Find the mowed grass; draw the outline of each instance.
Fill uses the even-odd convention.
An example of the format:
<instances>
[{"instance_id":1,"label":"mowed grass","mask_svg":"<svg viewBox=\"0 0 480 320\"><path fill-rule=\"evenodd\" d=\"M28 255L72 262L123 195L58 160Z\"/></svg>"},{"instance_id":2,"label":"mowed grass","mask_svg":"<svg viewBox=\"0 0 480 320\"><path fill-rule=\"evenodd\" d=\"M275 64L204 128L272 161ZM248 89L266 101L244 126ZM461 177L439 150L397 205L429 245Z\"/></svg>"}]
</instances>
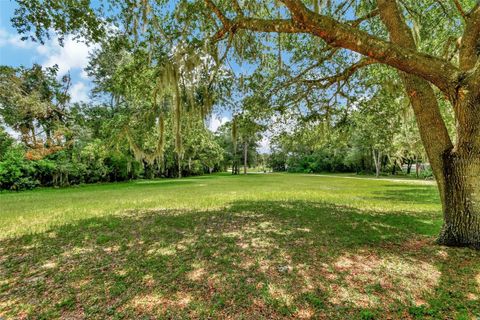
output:
<instances>
[{"instance_id":1,"label":"mowed grass","mask_svg":"<svg viewBox=\"0 0 480 320\"><path fill-rule=\"evenodd\" d=\"M441 215L438 194L434 184L421 181L396 181L329 176L281 174L257 174L235 176L224 174L173 180L155 180L0 194L0 317L8 319L167 319L204 318L261 319L294 318L355 319L475 319L480 316L480 252L469 249L453 249L435 245L434 240L441 227Z\"/></svg>"}]
</instances>

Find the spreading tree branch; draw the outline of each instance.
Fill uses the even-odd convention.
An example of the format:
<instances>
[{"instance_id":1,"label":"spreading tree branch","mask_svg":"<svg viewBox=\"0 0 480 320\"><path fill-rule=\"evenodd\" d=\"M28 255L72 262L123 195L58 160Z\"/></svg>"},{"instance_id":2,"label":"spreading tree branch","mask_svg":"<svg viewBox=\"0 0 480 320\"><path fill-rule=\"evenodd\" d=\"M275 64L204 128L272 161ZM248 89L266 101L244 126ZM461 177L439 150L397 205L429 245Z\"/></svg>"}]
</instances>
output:
<instances>
[{"instance_id":1,"label":"spreading tree branch","mask_svg":"<svg viewBox=\"0 0 480 320\"><path fill-rule=\"evenodd\" d=\"M327 16L321 15L311 11L299 0L281 0L286 6L290 12L295 22L310 33L320 37L333 46L338 46L355 51L380 62L387 64L407 73L419 76L434 84L446 93L450 93L453 89L452 82L455 82L458 77L458 69L452 64L445 60L425 54L421 53L414 49L406 47L380 39L346 24L337 21Z\"/></svg>"},{"instance_id":2,"label":"spreading tree branch","mask_svg":"<svg viewBox=\"0 0 480 320\"><path fill-rule=\"evenodd\" d=\"M239 0L233 0L232 2L236 13L240 16L242 17L244 16L243 11L238 1Z\"/></svg>"},{"instance_id":3,"label":"spreading tree branch","mask_svg":"<svg viewBox=\"0 0 480 320\"><path fill-rule=\"evenodd\" d=\"M354 27L358 27L361 23L374 17L379 15L379 10L377 9L372 10L372 11L361 17L351 21L350 24Z\"/></svg>"},{"instance_id":4,"label":"spreading tree branch","mask_svg":"<svg viewBox=\"0 0 480 320\"><path fill-rule=\"evenodd\" d=\"M326 89L333 85L342 81L346 81L357 71L362 68L376 63L376 60L365 58L347 68L342 72L335 75L322 78L318 79L307 80L303 80L303 82L309 84L313 84L321 88Z\"/></svg>"},{"instance_id":5,"label":"spreading tree branch","mask_svg":"<svg viewBox=\"0 0 480 320\"><path fill-rule=\"evenodd\" d=\"M436 96L430 84L426 81L411 74L400 73L415 114L421 137L435 176L438 181L445 180L443 168L443 155L454 147L453 145L439 108ZM397 5L396 1L384 0L378 0L378 5L381 12L381 17L389 32L391 40L406 47L413 48L417 48L410 29L405 21L400 9ZM453 100L454 94L450 93Z\"/></svg>"},{"instance_id":6,"label":"spreading tree branch","mask_svg":"<svg viewBox=\"0 0 480 320\"><path fill-rule=\"evenodd\" d=\"M464 32L462 38L460 46L460 69L463 71L468 71L475 67L480 57L480 1L468 14L466 17L466 24Z\"/></svg>"},{"instance_id":7,"label":"spreading tree branch","mask_svg":"<svg viewBox=\"0 0 480 320\"><path fill-rule=\"evenodd\" d=\"M307 33L320 37L330 45L334 47L342 47L356 52L407 73L419 76L434 84L444 92L449 94L453 91L454 85L459 76L459 69L448 61L419 52L415 49L402 46L376 37L356 28L348 23L342 23L330 17L316 13L310 10L299 0L280 0L285 4L291 15L292 19L264 19L244 17L237 17L230 21L211 0L205 0L207 5L223 24L223 28L217 32L216 38L221 39L228 32L234 32L239 29L245 29L260 32Z\"/></svg>"},{"instance_id":8,"label":"spreading tree branch","mask_svg":"<svg viewBox=\"0 0 480 320\"><path fill-rule=\"evenodd\" d=\"M458 11L464 19L465 17L466 19L467 15L463 9L463 8L459 1L457 0L451 0L455 3L454 4Z\"/></svg>"}]
</instances>

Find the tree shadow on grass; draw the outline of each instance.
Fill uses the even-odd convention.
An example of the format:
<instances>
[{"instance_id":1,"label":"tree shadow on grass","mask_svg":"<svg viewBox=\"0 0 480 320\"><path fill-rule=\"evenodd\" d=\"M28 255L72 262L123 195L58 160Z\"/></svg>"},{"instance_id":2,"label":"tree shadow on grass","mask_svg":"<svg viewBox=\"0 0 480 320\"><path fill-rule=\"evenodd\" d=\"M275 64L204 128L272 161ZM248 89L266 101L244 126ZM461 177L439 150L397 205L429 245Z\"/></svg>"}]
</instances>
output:
<instances>
[{"instance_id":1,"label":"tree shadow on grass","mask_svg":"<svg viewBox=\"0 0 480 320\"><path fill-rule=\"evenodd\" d=\"M45 233L29 235L0 241L0 315L9 318L63 318L67 319L144 318L287 318L386 318L424 317L441 318L457 314L479 315L480 282L476 283L476 274L480 278L480 253L467 249L451 249L433 245L434 236L438 231L438 225L424 222L433 213L386 212L365 212L352 208L335 206L324 203L299 201L238 201L223 210L198 212L173 210L134 212L126 215L86 219L73 224L56 227Z\"/></svg>"},{"instance_id":2,"label":"tree shadow on grass","mask_svg":"<svg viewBox=\"0 0 480 320\"><path fill-rule=\"evenodd\" d=\"M427 185L425 186L418 186L395 184L397 185L385 185L383 190L373 197L373 199L381 200L385 200L397 202L421 204L438 204L440 200L437 189Z\"/></svg>"}]
</instances>

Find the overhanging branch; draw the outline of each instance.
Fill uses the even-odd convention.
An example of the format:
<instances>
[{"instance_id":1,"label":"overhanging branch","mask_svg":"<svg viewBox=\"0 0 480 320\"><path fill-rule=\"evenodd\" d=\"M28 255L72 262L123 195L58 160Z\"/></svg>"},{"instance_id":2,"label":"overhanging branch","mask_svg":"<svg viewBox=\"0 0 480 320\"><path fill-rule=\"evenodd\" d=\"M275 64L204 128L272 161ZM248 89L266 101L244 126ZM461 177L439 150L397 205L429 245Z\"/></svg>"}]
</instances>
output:
<instances>
[{"instance_id":1,"label":"overhanging branch","mask_svg":"<svg viewBox=\"0 0 480 320\"><path fill-rule=\"evenodd\" d=\"M347 22L343 23L332 18L311 11L299 0L280 0L285 4L291 15L292 19L263 19L238 16L234 19L229 20L211 0L205 0L207 5L223 24L222 29L217 32L215 39L221 39L229 32L235 32L239 29L243 29L260 32L307 33L320 37L333 47L340 47L357 52L365 56L410 74L416 75L434 84L446 94L451 94L460 70L448 61L419 52L411 48L406 47L378 38L358 29ZM364 20L361 17L357 24ZM374 10L371 14L377 14Z\"/></svg>"},{"instance_id":2,"label":"overhanging branch","mask_svg":"<svg viewBox=\"0 0 480 320\"><path fill-rule=\"evenodd\" d=\"M355 72L362 68L376 63L376 61L372 59L365 58L354 64L350 66L342 72L335 75L317 79L307 80L302 80L303 83L314 85L318 88L326 89L335 84L343 81L347 81Z\"/></svg>"}]
</instances>

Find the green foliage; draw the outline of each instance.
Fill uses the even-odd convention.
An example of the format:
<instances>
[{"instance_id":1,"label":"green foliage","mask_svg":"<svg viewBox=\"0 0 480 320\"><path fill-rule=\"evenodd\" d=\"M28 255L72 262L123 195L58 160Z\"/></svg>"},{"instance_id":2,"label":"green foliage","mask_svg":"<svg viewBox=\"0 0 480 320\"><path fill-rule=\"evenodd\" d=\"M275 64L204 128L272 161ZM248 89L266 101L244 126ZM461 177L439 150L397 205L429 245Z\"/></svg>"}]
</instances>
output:
<instances>
[{"instance_id":1,"label":"green foliage","mask_svg":"<svg viewBox=\"0 0 480 320\"><path fill-rule=\"evenodd\" d=\"M66 106L70 98L67 92L71 79L65 75L60 82L56 79L58 67L43 68L35 64L31 68L0 66L0 115L4 123L18 132L23 143L30 148L35 150L37 154L45 153L68 142L69 130L67 125ZM31 154L37 158L36 154Z\"/></svg>"},{"instance_id":2,"label":"green foliage","mask_svg":"<svg viewBox=\"0 0 480 320\"><path fill-rule=\"evenodd\" d=\"M24 149L20 146L14 146L8 150L3 156L0 162L0 189L8 189L17 191L27 189L31 189L39 185L39 181L35 180L33 176L35 169L32 163L24 158Z\"/></svg>"},{"instance_id":3,"label":"green foliage","mask_svg":"<svg viewBox=\"0 0 480 320\"><path fill-rule=\"evenodd\" d=\"M375 312L374 312L370 310L366 309L367 310L362 310L360 313L360 319L363 320L375 320L377 318Z\"/></svg>"},{"instance_id":4,"label":"green foliage","mask_svg":"<svg viewBox=\"0 0 480 320\"><path fill-rule=\"evenodd\" d=\"M247 164L249 167L253 167L257 165L259 155L257 150L261 139L261 132L265 128L252 119L238 114L235 119L226 123L219 127L215 135L215 138L218 144L222 149L223 157L220 166L225 171L228 167L232 167L232 174L238 174L240 165L244 163L245 147L247 150Z\"/></svg>"},{"instance_id":5,"label":"green foliage","mask_svg":"<svg viewBox=\"0 0 480 320\"><path fill-rule=\"evenodd\" d=\"M57 170L58 163L52 159L48 159L44 158L46 159L41 159L36 161L32 161L32 163L34 167L34 176L37 178L41 185L52 185L52 177L56 174Z\"/></svg>"},{"instance_id":6,"label":"green foliage","mask_svg":"<svg viewBox=\"0 0 480 320\"><path fill-rule=\"evenodd\" d=\"M344 172L371 173L376 171L378 165L381 173L402 174L413 174L412 167L416 164L426 169L429 165L421 165L425 158L424 152L418 130L406 100L400 90L389 91L382 87L375 87L378 91L372 89L369 93L370 97L356 101L355 105L346 105L337 110L333 110L328 116L312 114L292 121L286 129L278 130L272 140L273 152L270 158L270 166L275 171L284 171L308 173L329 172ZM396 84L391 74L386 73L384 79ZM425 169L419 172L427 176L432 175ZM403 170L403 166L411 169ZM381 69L376 72L385 72ZM287 112L286 117L291 117Z\"/></svg>"},{"instance_id":7,"label":"green foliage","mask_svg":"<svg viewBox=\"0 0 480 320\"><path fill-rule=\"evenodd\" d=\"M286 171L287 167L287 161L288 157L287 154L281 151L275 150L271 150L273 151L269 154L267 162L267 166L273 170L275 172L281 172Z\"/></svg>"},{"instance_id":8,"label":"green foliage","mask_svg":"<svg viewBox=\"0 0 480 320\"><path fill-rule=\"evenodd\" d=\"M73 106L67 111L59 108L68 97L59 95L67 84L55 80L56 70L22 69L4 69L5 78L19 81L4 81L4 92L17 92L19 107L3 95L11 110L4 112L11 126L23 135L26 146L32 130L43 126L50 132L59 132L67 143L60 145L63 155L48 158L56 163L39 167L38 179L44 185L64 185L87 182L115 181L143 177L194 175L233 167L236 173L244 156L248 165L255 165L258 157L257 148L264 122L276 117L293 119L293 124L273 142L274 153L268 159L274 171L309 172L372 172L375 168L382 172L398 173L401 167L426 162L417 129L397 74L385 66L371 65L336 83L324 75L337 73L356 62L357 57L343 49L333 49L322 40L301 34L258 34L237 29L234 35L212 41L219 27L205 1L179 1L173 5L167 1L100 1L94 5L88 1L59 0L51 2L18 0L19 6L12 21L19 32L41 42L52 32L64 36L70 33L102 45L92 56L87 70L95 84L94 94L110 100L109 106ZM455 59L454 44L445 40L458 38L463 25L453 4L404 1L401 5L420 51L440 57L444 51ZM341 2L307 1L309 8L341 21L364 16L376 7L371 1ZM215 106L228 106L235 117L228 133L224 130L214 137L205 130L202 122ZM273 0L264 3L240 2L245 14L260 19L288 18L287 12ZM377 16L359 23L358 28L385 40L388 34ZM445 98L438 97L448 127L453 129L454 119ZM228 0L214 3L231 18L239 14ZM66 119L47 120L40 115L46 107L51 115L63 111ZM32 84L25 93L15 89L20 86L27 79ZM27 110L20 119L10 119L16 109ZM441 20L450 27L444 30L437 28ZM239 70L228 70L232 62L236 62ZM468 8L474 1L466 0L462 4ZM51 145L51 141L42 141L44 149ZM429 12L425 17L418 14L423 11ZM33 119L24 116L34 113ZM37 84L45 84L45 91Z\"/></svg>"},{"instance_id":9,"label":"green foliage","mask_svg":"<svg viewBox=\"0 0 480 320\"><path fill-rule=\"evenodd\" d=\"M101 19L96 15L94 10L89 6L90 1L63 0L59 1L25 0L18 0L19 7L15 12L15 16L12 20L13 25L16 27L20 34L23 34L23 39L30 39L44 43L45 40L50 38L50 33L53 28L60 37L61 42L67 34L73 32L92 41L98 40L105 32L105 21ZM32 12L39 15L33 24L30 24L32 17Z\"/></svg>"},{"instance_id":10,"label":"green foliage","mask_svg":"<svg viewBox=\"0 0 480 320\"><path fill-rule=\"evenodd\" d=\"M14 142L14 139L10 137L10 135L5 131L3 127L0 126L0 161L2 160L4 156L7 152L12 146Z\"/></svg>"},{"instance_id":11,"label":"green foliage","mask_svg":"<svg viewBox=\"0 0 480 320\"><path fill-rule=\"evenodd\" d=\"M429 167L422 170L421 171L419 175L420 178L427 179L433 179L433 173L431 167Z\"/></svg>"},{"instance_id":12,"label":"green foliage","mask_svg":"<svg viewBox=\"0 0 480 320\"><path fill-rule=\"evenodd\" d=\"M289 172L313 173L324 172L352 172L351 167L344 164L345 154L345 150L332 149L331 146L326 144L323 148L316 150L309 154L296 154L289 157L285 162Z\"/></svg>"}]
</instances>

